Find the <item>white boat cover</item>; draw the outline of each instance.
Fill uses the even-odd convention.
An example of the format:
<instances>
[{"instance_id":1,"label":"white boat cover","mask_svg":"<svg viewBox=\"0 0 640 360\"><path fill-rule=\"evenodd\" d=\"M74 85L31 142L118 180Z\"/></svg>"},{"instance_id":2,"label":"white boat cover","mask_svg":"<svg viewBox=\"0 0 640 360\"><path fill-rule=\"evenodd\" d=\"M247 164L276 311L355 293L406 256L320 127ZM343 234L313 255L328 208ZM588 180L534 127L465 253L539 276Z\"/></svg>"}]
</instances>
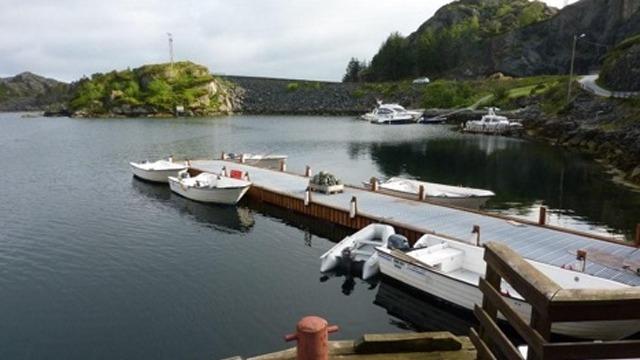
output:
<instances>
[{"instance_id":1,"label":"white boat cover","mask_svg":"<svg viewBox=\"0 0 640 360\"><path fill-rule=\"evenodd\" d=\"M135 166L143 170L150 171L176 170L186 169L188 166L184 163L177 163L162 159L154 162L131 163L131 165Z\"/></svg>"},{"instance_id":2,"label":"white boat cover","mask_svg":"<svg viewBox=\"0 0 640 360\"><path fill-rule=\"evenodd\" d=\"M232 178L210 173L202 173L196 176L188 178L180 179L180 182L185 186L199 188L209 188L211 189L216 188L220 189L227 188L236 188L243 187L251 185L251 182L243 180L237 179Z\"/></svg>"},{"instance_id":3,"label":"white boat cover","mask_svg":"<svg viewBox=\"0 0 640 360\"><path fill-rule=\"evenodd\" d=\"M456 198L483 197L491 197L495 195L492 191L480 189L447 185L435 183L425 182L397 177L393 177L380 184L380 188L400 192L418 195L420 185L424 186L425 195L429 197Z\"/></svg>"}]
</instances>

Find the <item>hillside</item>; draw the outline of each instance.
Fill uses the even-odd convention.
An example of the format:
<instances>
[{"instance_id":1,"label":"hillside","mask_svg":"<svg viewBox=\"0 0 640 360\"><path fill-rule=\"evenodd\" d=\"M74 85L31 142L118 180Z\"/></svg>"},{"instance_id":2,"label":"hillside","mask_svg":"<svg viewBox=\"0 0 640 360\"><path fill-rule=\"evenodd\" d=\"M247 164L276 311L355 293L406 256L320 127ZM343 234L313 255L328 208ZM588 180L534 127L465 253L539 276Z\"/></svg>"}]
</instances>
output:
<instances>
[{"instance_id":1,"label":"hillside","mask_svg":"<svg viewBox=\"0 0 640 360\"><path fill-rule=\"evenodd\" d=\"M606 52L605 44L610 46L634 34L640 33L640 0L582 0L559 11L540 2L524 0L460 0L444 6L432 17L406 38L396 33L391 35L373 57L368 67L360 71L358 78L350 77L346 80L382 81L403 79L426 75L432 77L475 77L500 72L513 76L528 76L546 74L568 74L573 34L587 33L587 37L578 42L576 54L576 68L580 74L600 65Z\"/></svg>"},{"instance_id":2,"label":"hillside","mask_svg":"<svg viewBox=\"0 0 640 360\"><path fill-rule=\"evenodd\" d=\"M607 55L600 73L600 80L604 86L611 90L620 91L640 91L640 34L622 42L611 51Z\"/></svg>"},{"instance_id":3,"label":"hillside","mask_svg":"<svg viewBox=\"0 0 640 360\"><path fill-rule=\"evenodd\" d=\"M0 111L32 111L45 110L51 107L61 106L68 98L68 93L69 85L65 83L52 79L33 74L29 72L24 72L13 77L4 78L0 78Z\"/></svg>"},{"instance_id":4,"label":"hillside","mask_svg":"<svg viewBox=\"0 0 640 360\"><path fill-rule=\"evenodd\" d=\"M233 89L230 84L212 76L206 67L186 61L172 64L163 64L145 65L138 68L95 74L90 78L85 78L74 84L73 96L67 107L74 116L172 116L178 107L184 107L181 115L192 116L200 116L231 113L233 109Z\"/></svg>"}]
</instances>

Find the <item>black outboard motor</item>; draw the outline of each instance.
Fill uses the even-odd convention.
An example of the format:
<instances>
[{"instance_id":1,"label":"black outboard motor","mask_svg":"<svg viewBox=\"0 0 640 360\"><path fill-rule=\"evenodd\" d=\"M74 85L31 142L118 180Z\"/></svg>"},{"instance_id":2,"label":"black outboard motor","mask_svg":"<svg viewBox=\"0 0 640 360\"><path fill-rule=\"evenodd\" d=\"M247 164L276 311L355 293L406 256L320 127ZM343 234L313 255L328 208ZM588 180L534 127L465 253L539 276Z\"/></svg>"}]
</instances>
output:
<instances>
[{"instance_id":1,"label":"black outboard motor","mask_svg":"<svg viewBox=\"0 0 640 360\"><path fill-rule=\"evenodd\" d=\"M388 239L388 243L387 247L392 250L397 249L395 250L399 250L403 252L410 250L410 246L407 238L401 235L397 234L391 234Z\"/></svg>"}]
</instances>

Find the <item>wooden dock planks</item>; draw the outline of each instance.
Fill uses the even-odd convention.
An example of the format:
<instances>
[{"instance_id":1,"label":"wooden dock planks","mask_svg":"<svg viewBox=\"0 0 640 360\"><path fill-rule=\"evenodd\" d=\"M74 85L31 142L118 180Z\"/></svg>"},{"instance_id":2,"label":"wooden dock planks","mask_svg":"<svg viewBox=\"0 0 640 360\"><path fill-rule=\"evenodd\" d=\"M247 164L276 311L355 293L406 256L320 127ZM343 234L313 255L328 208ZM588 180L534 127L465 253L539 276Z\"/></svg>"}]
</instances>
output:
<instances>
[{"instance_id":1,"label":"wooden dock planks","mask_svg":"<svg viewBox=\"0 0 640 360\"><path fill-rule=\"evenodd\" d=\"M219 172L225 166L227 170L236 169L248 172L253 185L248 194L252 198L351 228L359 229L371 223L380 222L394 226L397 233L403 234L412 242L425 233L434 233L461 241L472 242L476 237L471 232L474 225L479 225L481 230L481 242L496 241L508 245L525 258L557 266L573 263L578 249L597 249L627 259L640 259L640 250L632 246L601 239L596 235L582 233L571 230L539 225L489 214L400 198L346 185L343 193L328 195L312 192L310 205L305 207L304 198L309 179L299 175L219 160L193 160L192 167L200 171ZM588 261L586 273L635 286L640 285L640 276L626 269L592 261ZM357 199L358 212L354 219L349 217L350 202L353 196Z\"/></svg>"}]
</instances>

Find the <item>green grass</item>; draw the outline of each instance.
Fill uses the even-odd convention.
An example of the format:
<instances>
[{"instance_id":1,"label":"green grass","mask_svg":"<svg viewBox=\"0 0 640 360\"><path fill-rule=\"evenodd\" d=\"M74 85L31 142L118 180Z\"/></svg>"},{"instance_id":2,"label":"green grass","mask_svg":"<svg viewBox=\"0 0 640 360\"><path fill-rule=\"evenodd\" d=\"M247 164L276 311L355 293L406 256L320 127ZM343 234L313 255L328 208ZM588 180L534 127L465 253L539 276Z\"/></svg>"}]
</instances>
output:
<instances>
[{"instance_id":1,"label":"green grass","mask_svg":"<svg viewBox=\"0 0 640 360\"><path fill-rule=\"evenodd\" d=\"M78 84L69 105L72 111L80 110L98 114L103 113L108 113L110 108L123 105L136 106L143 105L152 107L158 112L172 113L175 106L180 105L187 107L198 103L198 99L208 94L207 84L215 80L206 67L186 61L169 64L159 64L147 65L131 70L112 71L104 74L95 74L90 78L84 78ZM199 110L214 111L217 103L212 95L209 108Z\"/></svg>"}]
</instances>

